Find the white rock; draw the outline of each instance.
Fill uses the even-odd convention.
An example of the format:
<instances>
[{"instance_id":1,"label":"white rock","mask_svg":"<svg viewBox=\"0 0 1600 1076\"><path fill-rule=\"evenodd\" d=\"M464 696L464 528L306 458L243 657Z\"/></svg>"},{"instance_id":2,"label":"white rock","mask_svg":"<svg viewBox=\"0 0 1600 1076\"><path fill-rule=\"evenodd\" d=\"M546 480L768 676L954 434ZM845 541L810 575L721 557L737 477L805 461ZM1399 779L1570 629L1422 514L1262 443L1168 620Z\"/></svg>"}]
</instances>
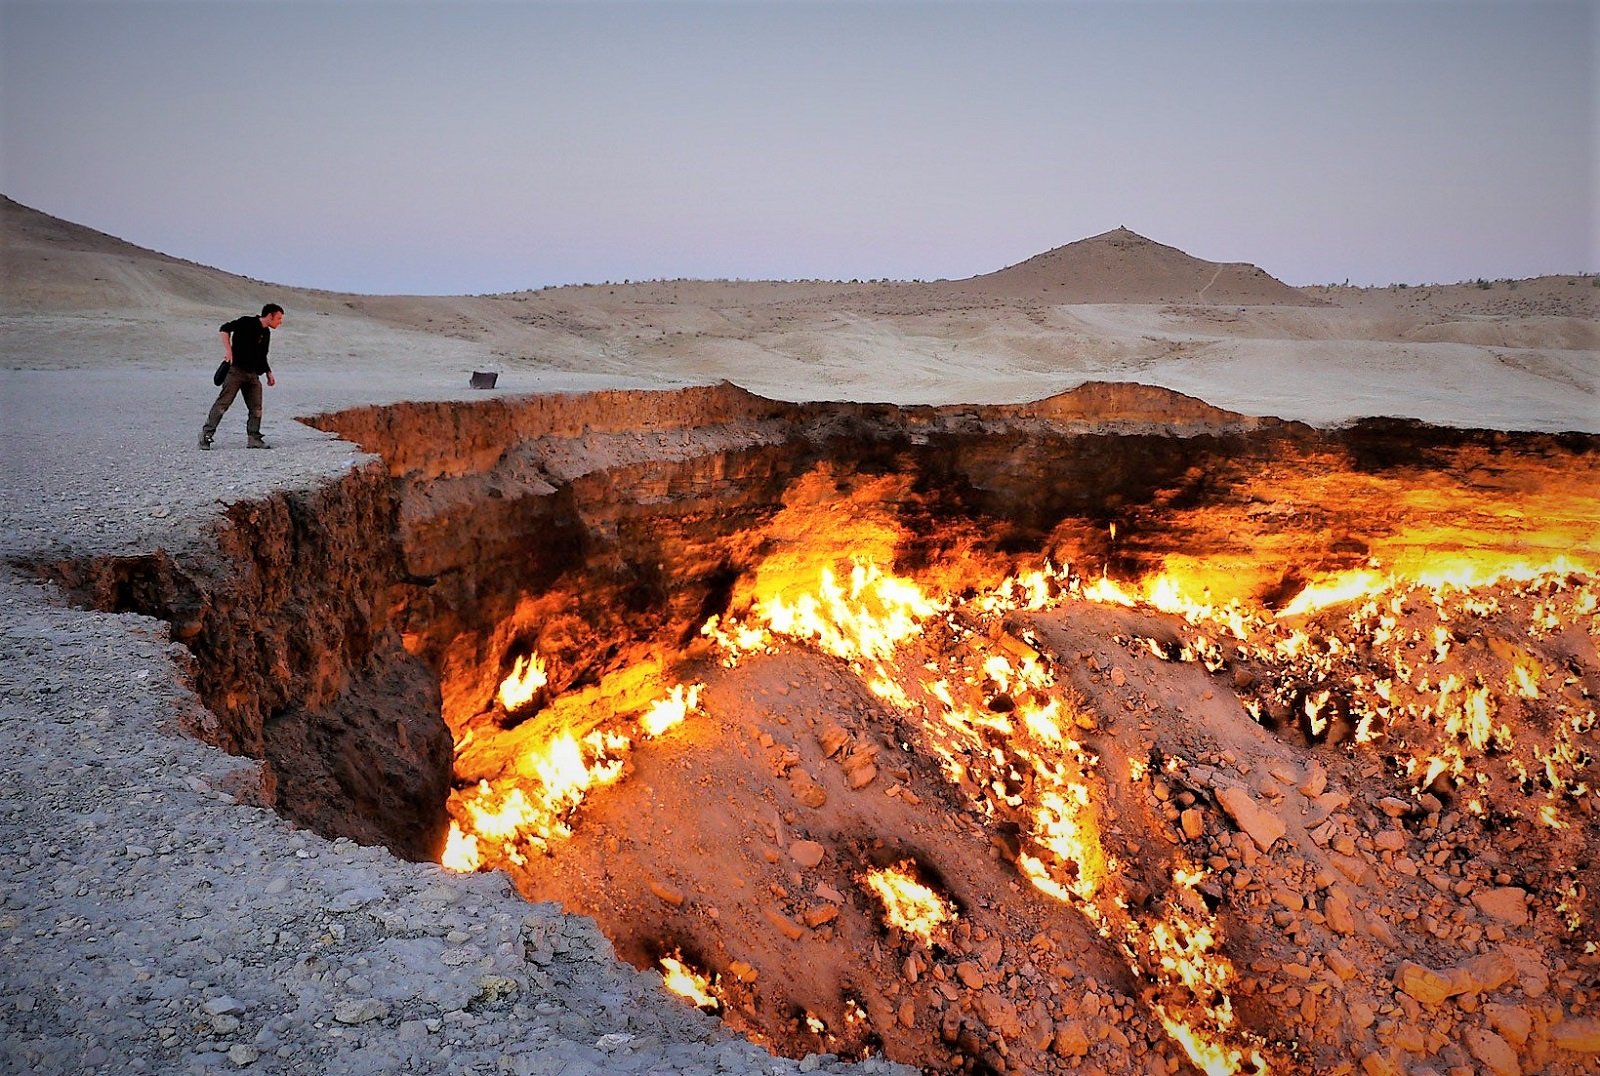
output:
<instances>
[{"instance_id":1,"label":"white rock","mask_svg":"<svg viewBox=\"0 0 1600 1076\"><path fill-rule=\"evenodd\" d=\"M386 1017L390 1010L388 1004L378 999L363 998L361 999L346 999L336 1003L333 1011L334 1019L343 1024L359 1024Z\"/></svg>"}]
</instances>

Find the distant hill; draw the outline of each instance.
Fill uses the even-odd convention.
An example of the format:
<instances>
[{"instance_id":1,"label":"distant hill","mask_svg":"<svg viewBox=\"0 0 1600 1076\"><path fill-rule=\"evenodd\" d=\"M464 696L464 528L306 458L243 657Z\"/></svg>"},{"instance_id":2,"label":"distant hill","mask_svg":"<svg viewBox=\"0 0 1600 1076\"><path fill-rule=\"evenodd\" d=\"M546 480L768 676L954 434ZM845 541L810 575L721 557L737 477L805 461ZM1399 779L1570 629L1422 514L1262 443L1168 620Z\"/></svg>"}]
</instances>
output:
<instances>
[{"instance_id":1,"label":"distant hill","mask_svg":"<svg viewBox=\"0 0 1600 1076\"><path fill-rule=\"evenodd\" d=\"M1158 243L1125 228L1119 228L1045 252L995 272L955 282L960 290L1004 297L1033 297L1061 303L1192 303L1237 305L1324 305L1323 301L1306 295L1249 263L1218 263L1196 258L1176 248Z\"/></svg>"},{"instance_id":2,"label":"distant hill","mask_svg":"<svg viewBox=\"0 0 1600 1076\"><path fill-rule=\"evenodd\" d=\"M190 304L208 309L257 306L264 301L262 282L143 248L94 229L59 219L0 195L0 266L6 279L0 291L0 309L12 313L82 312L135 310L147 304L153 307ZM305 294L303 290L273 285L271 294Z\"/></svg>"}]
</instances>

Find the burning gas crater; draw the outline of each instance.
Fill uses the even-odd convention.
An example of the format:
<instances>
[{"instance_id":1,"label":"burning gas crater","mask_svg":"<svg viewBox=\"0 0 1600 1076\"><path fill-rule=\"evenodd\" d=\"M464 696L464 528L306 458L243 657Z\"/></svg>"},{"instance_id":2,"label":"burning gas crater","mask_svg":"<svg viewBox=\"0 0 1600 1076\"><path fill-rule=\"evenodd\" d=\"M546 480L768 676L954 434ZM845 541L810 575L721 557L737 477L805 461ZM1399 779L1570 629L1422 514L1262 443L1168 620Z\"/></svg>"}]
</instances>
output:
<instances>
[{"instance_id":1,"label":"burning gas crater","mask_svg":"<svg viewBox=\"0 0 1600 1076\"><path fill-rule=\"evenodd\" d=\"M1061 1071L1092 1060L1105 1071L1397 1071L1403 1054L1482 1053L1490 1035L1518 1054L1595 992L1595 698L1600 599L1592 564L1477 554L1403 573L1379 562L1309 581L1276 611L1168 572L1121 582L1048 563L982 584L978 564L925 573L964 576L962 589L940 588L843 549L892 548L893 526L870 519L818 549L790 549L759 567L737 612L710 617L693 645L613 674L577 698L543 698L544 662L524 654L500 689L508 713L539 705L538 738L506 731L492 776L467 744L462 770L484 774L452 796L448 867L507 869L531 898L555 898L598 919L627 960L659 967L668 988L780 1050L880 1054L940 1071ZM1401 963L1445 984L1439 999L1411 989ZM1544 1064L1580 1064L1544 1036ZM1469 995L1478 1002L1435 1013L1445 997Z\"/></svg>"},{"instance_id":2,"label":"burning gas crater","mask_svg":"<svg viewBox=\"0 0 1600 1076\"><path fill-rule=\"evenodd\" d=\"M459 743L446 865L457 870L506 869L525 893L595 917L626 960L661 971L667 987L783 1053L879 1054L937 1071L1273 1072L1582 1071L1595 1060L1598 706L1600 621L1593 494L1514 492L1492 502L1421 487L1410 494L1430 507L1334 567L1309 572L1284 559L1282 513L1406 513L1351 492L1372 479L1353 471L1274 497L1177 509L1139 535L1141 572L1108 573L1120 540L1108 527L1100 558L979 553L975 544L937 564L906 556L912 538L890 508L824 486L787 498L758 560L691 640L643 647L583 687L552 694L549 655L518 653L498 695L505 730Z\"/></svg>"}]
</instances>

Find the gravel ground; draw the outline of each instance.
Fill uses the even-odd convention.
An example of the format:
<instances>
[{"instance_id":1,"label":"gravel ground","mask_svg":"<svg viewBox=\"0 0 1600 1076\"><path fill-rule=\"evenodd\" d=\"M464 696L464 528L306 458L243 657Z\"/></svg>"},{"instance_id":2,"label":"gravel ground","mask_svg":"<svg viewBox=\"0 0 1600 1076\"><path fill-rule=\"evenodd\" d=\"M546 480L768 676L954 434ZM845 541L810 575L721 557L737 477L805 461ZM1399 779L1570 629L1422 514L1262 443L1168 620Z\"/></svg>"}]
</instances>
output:
<instances>
[{"instance_id":1,"label":"gravel ground","mask_svg":"<svg viewBox=\"0 0 1600 1076\"><path fill-rule=\"evenodd\" d=\"M414 364L378 379L284 369L267 396L265 430L274 452L245 451L242 402L227 414L213 452L199 453L194 441L212 395L205 368L124 367L0 372L0 729L0 1073L396 1072L593 1073L892 1071L888 1063L776 1059L658 988L658 978L618 963L590 920L563 915L555 905L528 905L497 875L459 876L342 840L328 841L235 798L252 781L253 765L183 736L178 723L201 705L186 683L184 651L157 620L80 611L12 566L18 560L194 548L222 504L319 483L362 460L352 447L287 417L386 399L467 397L466 365L443 372ZM600 387L620 381L514 374L501 380L512 391Z\"/></svg>"}]
</instances>

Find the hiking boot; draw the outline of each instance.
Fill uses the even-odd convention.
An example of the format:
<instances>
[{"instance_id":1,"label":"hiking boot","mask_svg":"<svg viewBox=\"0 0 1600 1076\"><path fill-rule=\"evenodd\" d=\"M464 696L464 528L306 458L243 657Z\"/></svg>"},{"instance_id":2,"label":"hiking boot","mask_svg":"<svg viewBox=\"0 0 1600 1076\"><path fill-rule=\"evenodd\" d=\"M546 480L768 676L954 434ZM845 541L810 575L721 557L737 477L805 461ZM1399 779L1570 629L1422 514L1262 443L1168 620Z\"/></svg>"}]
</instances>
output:
<instances>
[{"instance_id":1,"label":"hiking boot","mask_svg":"<svg viewBox=\"0 0 1600 1076\"><path fill-rule=\"evenodd\" d=\"M251 449L272 449L271 445L260 438L249 440L247 447Z\"/></svg>"},{"instance_id":2,"label":"hiking boot","mask_svg":"<svg viewBox=\"0 0 1600 1076\"><path fill-rule=\"evenodd\" d=\"M213 443L211 438L203 432L199 435L198 444L198 448L202 450L211 450Z\"/></svg>"}]
</instances>

